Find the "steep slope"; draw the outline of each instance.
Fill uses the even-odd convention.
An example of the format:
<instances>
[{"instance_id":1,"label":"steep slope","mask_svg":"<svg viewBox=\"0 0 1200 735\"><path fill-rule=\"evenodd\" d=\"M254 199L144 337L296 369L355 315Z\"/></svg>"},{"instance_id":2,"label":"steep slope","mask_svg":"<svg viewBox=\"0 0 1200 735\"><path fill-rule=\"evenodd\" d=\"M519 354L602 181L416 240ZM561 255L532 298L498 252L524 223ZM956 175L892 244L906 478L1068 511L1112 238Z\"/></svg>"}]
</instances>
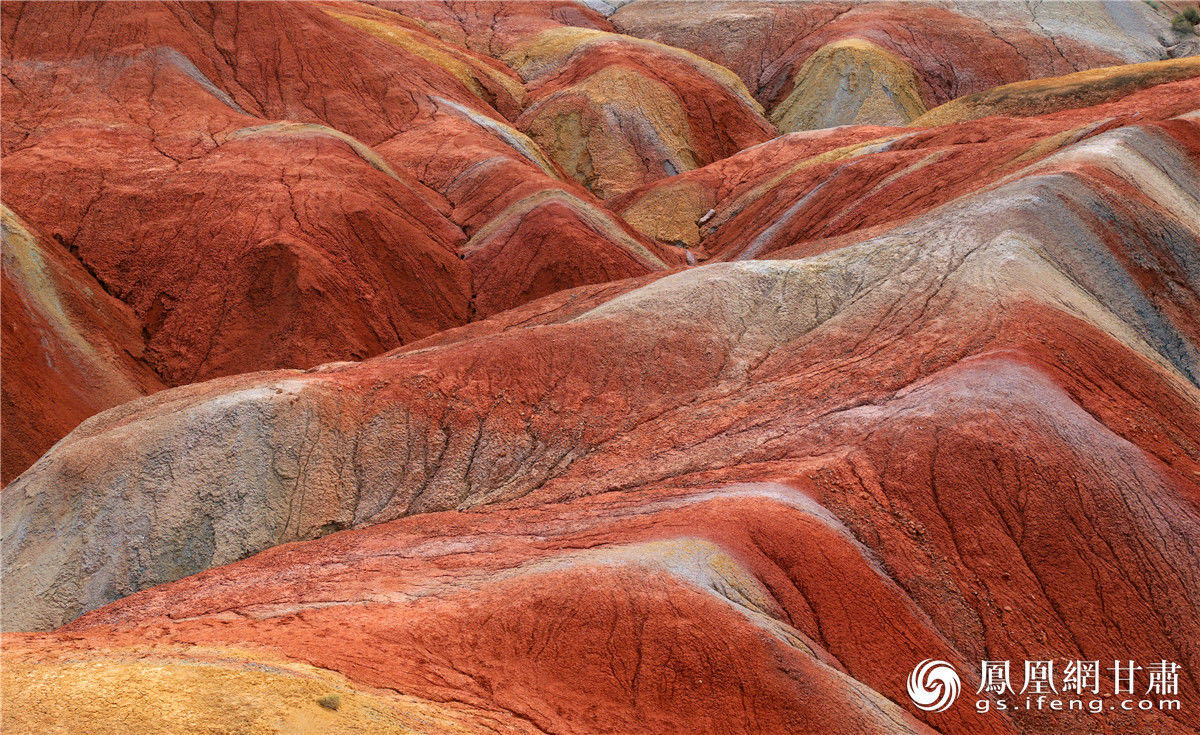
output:
<instances>
[{"instance_id":1,"label":"steep slope","mask_svg":"<svg viewBox=\"0 0 1200 735\"><path fill-rule=\"evenodd\" d=\"M423 28L447 41L494 58L502 57L513 45L542 32L571 27L611 32L615 30L603 15L573 0L542 0L538 2L514 3L503 0L482 0L466 3L453 0L369 0L371 4L399 13L416 21Z\"/></svg>"},{"instance_id":2,"label":"steep slope","mask_svg":"<svg viewBox=\"0 0 1200 735\"><path fill-rule=\"evenodd\" d=\"M1192 550L1200 528L1196 136L1194 121L1119 127L1027 167L1005 185L957 200L881 237L798 261L718 263L646 282L586 288L352 367L238 377L160 393L92 420L5 491L6 628L45 627L144 587L282 543L421 513L388 526L281 549L135 597L78 621L71 630L89 640L203 642L207 646L251 641L371 685L530 717L542 729L783 729L804 722L805 731L918 729L879 701L908 705L902 683L911 661L890 674L867 662L911 656L914 648L958 662L1022 657L1097 658L1120 649L1133 659L1176 659L1194 677L1199 575ZM789 570L777 585L738 540L714 539L710 520L695 520L678 532L685 539L644 549L636 524L611 506L728 489L731 484L775 481L820 521L791 521L772 500L746 517L722 510L756 545L779 539L770 556ZM704 679L695 698L671 699L675 669L648 664L632 683L599 684L641 652L649 663L675 636L651 626L637 640L605 637L655 621L711 637L670 650L682 658L727 641L729 664L697 663L697 671L731 670L746 697L728 701L731 684ZM539 552L591 546L595 555L511 574L469 572L470 581L427 596L412 587L423 573L444 584L447 566L428 557L437 548L488 568L505 556L462 535L494 521L515 544L525 533ZM963 709L939 715L909 712L933 728L1043 732L1129 727L1122 712L977 718ZM913 625L851 620L837 590L878 588L866 610L907 610ZM773 555L839 547L822 536L843 526L844 567ZM613 521L612 537L573 525L565 503L574 499ZM1193 693L1181 712L1158 713L1153 725L1165 733L1195 729ZM665 554L668 577L605 571L632 558L639 569ZM531 517L583 534L556 548ZM434 536L389 562L402 546L395 533ZM489 507L469 515L423 515L434 511ZM790 687L804 681L817 699L797 698ZM616 604L611 616L577 615ZM398 672L383 660L414 661Z\"/></svg>"},{"instance_id":3,"label":"steep slope","mask_svg":"<svg viewBox=\"0 0 1200 735\"><path fill-rule=\"evenodd\" d=\"M546 31L513 46L503 58L531 84L528 104L517 124L541 145L564 169L604 200L623 193L640 185L721 159L749 146L766 141L777 134L740 80L727 70L686 52L646 41L586 29L563 28Z\"/></svg>"},{"instance_id":4,"label":"steep slope","mask_svg":"<svg viewBox=\"0 0 1200 735\"><path fill-rule=\"evenodd\" d=\"M147 353L152 365L170 385L255 369L311 364L344 357L366 357L467 320L471 277L456 254L464 235L428 201L431 191L387 166L358 140L321 124L267 123L233 108L191 77L189 62L170 52L152 52L130 59L113 58L98 66L13 62L6 67L7 146L4 199L78 257L109 291L131 306L147 332Z\"/></svg>"},{"instance_id":5,"label":"steep slope","mask_svg":"<svg viewBox=\"0 0 1200 735\"><path fill-rule=\"evenodd\" d=\"M261 119L324 123L373 147L422 114L423 98L435 94L486 110L490 107L459 77L406 48L388 43L329 14L330 5L301 3L225 4L158 2L117 2L109 3L12 3L4 12L7 59L77 60L83 67L107 56L137 55L145 50L172 49L196 67L197 75L222 92L240 109Z\"/></svg>"},{"instance_id":6,"label":"steep slope","mask_svg":"<svg viewBox=\"0 0 1200 735\"><path fill-rule=\"evenodd\" d=\"M420 41L419 53L473 83L482 76L476 69L486 70L486 78L499 80L513 103L497 104L504 117L436 95L429 97L429 109L374 148L397 167L409 172L444 196L450 205L450 218L462 227L470 239L461 249L473 279L472 315L487 316L564 288L646 274L680 257L643 239L598 204L585 188L574 183L533 140L513 126L527 97L519 77L497 60L449 45L425 31L439 26L401 14L359 5L329 4L327 12L387 42L411 49ZM388 6L420 18L423 4L403 4ZM492 22L500 23L509 6L491 6ZM473 26L471 39L485 30Z\"/></svg>"},{"instance_id":7,"label":"steep slope","mask_svg":"<svg viewBox=\"0 0 1200 735\"><path fill-rule=\"evenodd\" d=\"M1180 60L1145 66L1114 67L1082 73L1094 83L1081 95L1075 75L1004 87L948 104L929 113L930 127L891 128L859 126L787 135L698 170L652 184L613 201L612 207L647 236L668 242L680 240L702 257L733 259L765 256L795 245L795 254L810 254L883 231L943 203L1018 175L1023 167L1058 150L1123 124L1167 119L1196 110L1200 84L1195 60ZM1039 115L1028 119L998 118L974 119L987 105L1003 106L1008 115ZM1146 80L1178 78L1191 77L1134 92Z\"/></svg>"},{"instance_id":8,"label":"steep slope","mask_svg":"<svg viewBox=\"0 0 1200 735\"><path fill-rule=\"evenodd\" d=\"M499 62L444 42L397 13L348 3L196 4L192 3L4 4L4 201L50 239L71 252L109 293L131 308L146 347L133 350L139 363L170 386L231 373L365 357L564 288L642 275L683 257L645 240L564 175L540 149L502 117L519 113L526 92L519 78ZM45 402L26 403L22 420L38 441L5 443L5 478L11 478L90 411L78 410L52 420Z\"/></svg>"},{"instance_id":9,"label":"steep slope","mask_svg":"<svg viewBox=\"0 0 1200 735\"><path fill-rule=\"evenodd\" d=\"M417 22L442 38L492 56L516 71L529 86L523 114L513 120L517 127L536 141L568 174L604 200L651 181L703 165L775 136L776 132L739 78L728 70L682 49L617 34L601 16L580 6L562 2L465 4L433 1L378 3Z\"/></svg>"},{"instance_id":10,"label":"steep slope","mask_svg":"<svg viewBox=\"0 0 1200 735\"><path fill-rule=\"evenodd\" d=\"M837 522L800 493L783 487L749 486L696 495L632 496L558 506L552 515L542 510L429 517L435 525L399 522L321 541L319 546L290 547L291 555L262 554L225 583L237 599L202 602L184 582L161 590L175 595L172 607L190 621L146 637L143 625L161 615L163 598L138 595L127 606L74 626L69 634L91 647L112 630L119 645L129 633L142 640L216 644L235 631L272 651L337 671L360 684L401 690L420 698L451 699L487 711L510 712L542 732L610 732L783 731L801 721L809 732L844 732L847 726L878 733L928 732L896 706L854 679L815 641L778 618L813 615L788 577L815 559L804 554L800 537L827 545L827 559L868 578L863 592L910 619L916 611L898 600L893 585L880 578ZM293 638L279 621L302 617L316 635L305 640ZM209 617L218 607L245 622L224 628ZM316 582L298 597L281 591L302 577ZM780 545L759 548L759 537L775 537ZM913 640L933 640L919 623Z\"/></svg>"},{"instance_id":11,"label":"steep slope","mask_svg":"<svg viewBox=\"0 0 1200 735\"><path fill-rule=\"evenodd\" d=\"M853 124L902 125L913 121L926 111L920 95L920 85L914 69L901 57L871 42L855 37L827 43L807 58L796 74L796 80L790 93L777 104L771 114L772 122L785 132L819 129Z\"/></svg>"},{"instance_id":12,"label":"steep slope","mask_svg":"<svg viewBox=\"0 0 1200 735\"><path fill-rule=\"evenodd\" d=\"M905 124L933 106L1006 83L1069 73L1095 67L1163 59L1171 52L1162 44L1179 38L1170 28L1170 16L1144 3L1064 2L1016 3L985 1L948 3L908 2L835 3L716 2L693 5L661 0L640 0L622 5L608 20L620 31L687 49L737 72L784 132L843 124Z\"/></svg>"},{"instance_id":13,"label":"steep slope","mask_svg":"<svg viewBox=\"0 0 1200 735\"><path fill-rule=\"evenodd\" d=\"M4 206L0 226L3 242L2 298L2 348L4 359L2 443L5 447L1 478L6 485L84 419L98 412L162 388L161 381L142 361L143 344L139 323L125 304L108 295L82 265L56 244L51 245L28 228L21 218Z\"/></svg>"},{"instance_id":14,"label":"steep slope","mask_svg":"<svg viewBox=\"0 0 1200 735\"><path fill-rule=\"evenodd\" d=\"M917 126L933 126L993 116L1024 116L1043 115L1065 109L1079 108L1120 99L1135 92L1164 83L1200 76L1200 56L1188 58L1093 69L1063 76L1017 82L963 97L940 106L916 119L913 124Z\"/></svg>"},{"instance_id":15,"label":"steep slope","mask_svg":"<svg viewBox=\"0 0 1200 735\"><path fill-rule=\"evenodd\" d=\"M1037 733L1194 733L1200 729L1200 84L1195 60L1170 60L1161 12L1144 3L613 3L612 19L574 2L4 4L4 479L82 420L0 493L2 700L5 732ZM978 678L981 660L1114 660L1179 663L1179 709L1003 709ZM941 713L914 704L906 677L923 658L948 661L961 676L962 697ZM866 122L775 136L759 104L785 129ZM690 52L616 32L676 40Z\"/></svg>"}]
</instances>

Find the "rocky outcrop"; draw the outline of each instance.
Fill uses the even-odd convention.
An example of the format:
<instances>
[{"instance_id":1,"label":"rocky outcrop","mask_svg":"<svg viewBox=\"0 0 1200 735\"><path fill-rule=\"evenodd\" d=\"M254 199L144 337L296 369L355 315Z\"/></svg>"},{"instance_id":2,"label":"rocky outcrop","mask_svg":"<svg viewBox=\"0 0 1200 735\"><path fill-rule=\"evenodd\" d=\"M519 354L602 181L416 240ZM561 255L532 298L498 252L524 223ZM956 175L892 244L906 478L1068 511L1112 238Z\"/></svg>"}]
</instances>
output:
<instances>
[{"instance_id":1,"label":"rocky outcrop","mask_svg":"<svg viewBox=\"0 0 1200 735\"><path fill-rule=\"evenodd\" d=\"M738 78L725 69L686 52L650 42L586 29L562 28L546 31L514 46L504 57L532 86L527 108L517 123L572 176L605 200L646 183L696 168L772 138L776 131L762 116L762 110Z\"/></svg>"},{"instance_id":2,"label":"rocky outcrop","mask_svg":"<svg viewBox=\"0 0 1200 735\"><path fill-rule=\"evenodd\" d=\"M519 114L526 90L517 75L497 61L443 41L404 16L363 5L338 3L204 6L194 4L16 5L4 6L5 201L52 241L70 251L105 291L130 309L145 345L130 349L141 369L169 386L256 369L310 366L335 359L360 359L560 289L645 274L683 257L643 239L562 173L546 154L503 116ZM37 440L6 443L5 478L10 479L82 418L119 401L106 400L52 419L41 402L15 409Z\"/></svg>"},{"instance_id":3,"label":"rocky outcrop","mask_svg":"<svg viewBox=\"0 0 1200 735\"><path fill-rule=\"evenodd\" d=\"M1194 585L1171 580L1198 576L1185 551L1200 524L1196 506L1199 448L1195 262L1195 124L1180 119L1100 133L1028 166L1003 186L957 200L883 236L802 260L715 264L598 295L559 295L514 315L357 365L229 379L168 391L108 412L74 433L5 492L6 623L11 628L52 625L121 595L291 540L440 510L498 508L462 515L426 516L276 551L139 596L76 623L75 631L213 644L252 640L370 684L412 690L435 673L385 674L363 654L366 640L389 639L388 661L436 646L435 660L472 661L467 679L496 681L488 665L520 672L500 634L481 633L497 653L468 656L447 645L446 629L479 631L484 618L515 621L538 609L516 640L545 639L551 652L601 637L573 609L625 598L641 619L659 619L647 604L694 610L718 639L739 641L734 660L788 654L788 680L823 681L815 642L859 683L836 677L818 686L841 704L793 712L791 695L754 673L755 719L783 715L832 730L879 710L871 690L899 702L900 677L889 683L855 664L913 645L906 625L891 644L884 623L838 624L879 631L868 647L857 634L842 639L813 611L826 568L797 560L786 564L806 607L788 608L779 585L741 590L756 574L719 561L736 604L771 617L737 633L754 614L735 610L725 625L711 603L656 587L627 599L619 576L547 570L531 593L519 575L472 575L464 591L423 597L404 582L362 581L373 554L345 546L373 537L394 556L396 529L431 529L458 550L464 523L511 522L545 545L546 534L513 517L561 518L567 500L603 508L617 490L646 500L751 482L783 482L819 505L817 529L848 528L856 554L888 568L888 593L963 661L1043 651L1088 658L1119 645L1134 658L1169 651L1192 670L1186 642L1196 630ZM585 708L543 709L593 674L558 664L582 678L517 680L470 697L559 729L590 728ZM314 584L312 571L296 572L319 597L305 607L285 580L257 587L255 568L274 581L315 550L350 555L319 563L348 581ZM579 695L610 703L615 731L645 712L677 712L663 700L626 686ZM695 524L691 531L719 547L668 544L667 558L744 559ZM636 539L586 536L596 555L619 555ZM627 655L570 655L608 671ZM781 548L828 548L788 521L797 538ZM667 669L653 665L641 674L647 692L658 691ZM377 623L412 614L399 640ZM996 730L1037 728L1036 719L995 720ZM361 627L347 624L346 599L363 606ZM346 635L324 655L304 642ZM953 720L913 712L933 727L956 727ZM1194 725L1183 715L1159 724L1181 732ZM345 586L352 580L373 590L361 600ZM705 709L678 721L705 728ZM641 548L629 553L643 565L656 556ZM1120 715L1100 714L1107 726L1121 727ZM297 637L297 625L329 632ZM426 551L405 564L429 564Z\"/></svg>"},{"instance_id":4,"label":"rocky outcrop","mask_svg":"<svg viewBox=\"0 0 1200 735\"><path fill-rule=\"evenodd\" d=\"M1017 82L963 97L937 107L913 121L916 126L934 126L994 116L1029 116L1042 115L1066 109L1074 109L1117 100L1132 93L1161 84L1200 76L1200 57L1185 58L1093 69L1063 76Z\"/></svg>"},{"instance_id":5,"label":"rocky outcrop","mask_svg":"<svg viewBox=\"0 0 1200 735\"><path fill-rule=\"evenodd\" d=\"M1003 84L1116 64L1145 62L1166 58L1171 15L1142 3L1051 3L959 2L955 3L877 2L856 5L837 3L712 2L684 10L672 0L636 0L617 9L608 20L621 32L688 49L737 73L785 132L838 124L892 124L910 121L919 111L917 102L926 109Z\"/></svg>"},{"instance_id":6,"label":"rocky outcrop","mask_svg":"<svg viewBox=\"0 0 1200 735\"><path fill-rule=\"evenodd\" d=\"M928 113L929 122L962 114L966 122L936 126L900 128L858 126L784 136L698 170L649 185L611 203L615 210L650 238L683 241L703 258L742 259L782 252L802 256L841 246L898 225L941 204L1016 176L1028 164L1118 125L1170 119L1193 111L1200 80L1196 77L1135 92L1119 83L1084 96L1070 93L1077 83L1067 76L1008 92L1004 87L979 98L1012 100L1010 114L1046 108L1052 113L1032 118L969 119L974 116L954 110L979 109L971 97ZM1194 62L1162 62L1163 67L1128 67L1128 77L1137 78L1143 73L1190 75ZM1061 108L1108 98L1113 101L1079 109ZM1084 73L1092 77L1121 74L1112 69Z\"/></svg>"},{"instance_id":7,"label":"rocky outcrop","mask_svg":"<svg viewBox=\"0 0 1200 735\"><path fill-rule=\"evenodd\" d=\"M1200 560L1200 132L1192 61L1092 68L1154 51L1154 18L1142 8L1079 4L1068 30L1058 8L939 4L697 6L695 18L725 18L731 43L752 31L764 36L748 87L712 62L720 48L667 49L687 13L638 0L610 16L570 3L454 3L4 6L4 410L45 439L83 420L0 493L4 724L15 732L169 730L404 732L1191 733L1200 728ZM1180 709L977 710L980 660L1105 660L1178 662ZM919 710L907 692L907 674L926 657L951 662L968 696L941 713ZM756 106L766 100L783 126L830 125L831 95L856 124L774 135ZM636 17L659 19L654 42L614 33ZM786 22L795 43L783 49L762 18ZM42 410L44 391L70 390L60 414ZM1009 73L1072 72L1012 86ZM550 119L590 119L564 138ZM596 177L578 176L589 145Z\"/></svg>"},{"instance_id":8,"label":"rocky outcrop","mask_svg":"<svg viewBox=\"0 0 1200 735\"><path fill-rule=\"evenodd\" d=\"M3 207L0 228L3 238L3 295L0 302L5 370L2 384L3 482L12 480L85 418L163 387L157 376L145 366L139 322L124 303L112 297L79 262L57 243L48 243L30 229L19 216Z\"/></svg>"}]
</instances>

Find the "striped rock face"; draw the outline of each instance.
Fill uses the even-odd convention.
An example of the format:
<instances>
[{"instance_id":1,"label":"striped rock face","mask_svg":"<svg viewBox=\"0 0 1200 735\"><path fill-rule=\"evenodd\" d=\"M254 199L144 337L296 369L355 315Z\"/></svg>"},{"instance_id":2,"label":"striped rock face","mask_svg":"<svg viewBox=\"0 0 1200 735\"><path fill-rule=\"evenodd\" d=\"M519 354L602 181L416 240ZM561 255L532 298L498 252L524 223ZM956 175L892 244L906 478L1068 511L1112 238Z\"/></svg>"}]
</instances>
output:
<instances>
[{"instance_id":1,"label":"striped rock face","mask_svg":"<svg viewBox=\"0 0 1200 735\"><path fill-rule=\"evenodd\" d=\"M1100 66L1152 61L1187 51L1187 43L1169 27L1175 11L1139 3L1010 3L994 0L957 2L835 3L715 2L691 5L685 13L671 0L639 0L623 5L609 19L622 32L693 51L734 71L776 120L787 124L783 132L824 127L835 124L909 122L919 103L927 108L1007 83L1066 74Z\"/></svg>"},{"instance_id":2,"label":"striped rock face","mask_svg":"<svg viewBox=\"0 0 1200 735\"><path fill-rule=\"evenodd\" d=\"M563 28L546 31L514 47L505 57L531 85L529 104L518 123L575 178L604 200L622 194L640 185L690 170L774 137L776 131L762 116L762 109L738 78L726 69L687 52L647 41L586 29Z\"/></svg>"},{"instance_id":3,"label":"striped rock face","mask_svg":"<svg viewBox=\"0 0 1200 735\"><path fill-rule=\"evenodd\" d=\"M14 732L492 733L1194 733L1200 728L1200 66L1178 52L1170 15L1144 4L633 3L4 4L3 232L4 486L1 496L4 726ZM980 676L982 660L1177 662L1178 709L1006 709ZM959 675L960 699L937 712L917 706L908 676L922 659L942 661Z\"/></svg>"},{"instance_id":4,"label":"striped rock face","mask_svg":"<svg viewBox=\"0 0 1200 735\"><path fill-rule=\"evenodd\" d=\"M862 236L861 232L886 230L956 198L1022 176L1027 164L1122 124L1156 121L1186 136L1187 124L1168 121L1194 110L1200 89L1200 65L1192 58L1101 69L1060 77L1008 85L933 109L908 127L857 126L786 135L692 172L640 188L612 203L633 226L654 239L679 238L698 251L723 259L759 258L786 248L796 254L810 254ZM689 217L677 217L675 212L704 213ZM990 117L1002 112L1013 117Z\"/></svg>"},{"instance_id":5,"label":"striped rock face","mask_svg":"<svg viewBox=\"0 0 1200 735\"><path fill-rule=\"evenodd\" d=\"M283 3L215 6L117 2L76 6L65 3L5 6L4 205L43 240L78 258L85 290L111 295L133 314L133 345L121 350L144 376L118 391L93 381L36 376L48 362L21 345L70 341L72 326L40 322L35 301L70 299L53 283L10 320L38 324L5 336L13 369L31 376L5 384L5 408L21 430L4 454L4 479L12 479L84 417L157 388L238 373L367 357L565 288L647 274L682 261L682 254L645 240L564 173L534 141L513 127L527 94L519 76L499 61L438 39L413 19L362 4ZM73 383L83 405L54 419L27 384ZM5 282L23 277L6 258ZM90 311L77 319L113 321Z\"/></svg>"}]
</instances>

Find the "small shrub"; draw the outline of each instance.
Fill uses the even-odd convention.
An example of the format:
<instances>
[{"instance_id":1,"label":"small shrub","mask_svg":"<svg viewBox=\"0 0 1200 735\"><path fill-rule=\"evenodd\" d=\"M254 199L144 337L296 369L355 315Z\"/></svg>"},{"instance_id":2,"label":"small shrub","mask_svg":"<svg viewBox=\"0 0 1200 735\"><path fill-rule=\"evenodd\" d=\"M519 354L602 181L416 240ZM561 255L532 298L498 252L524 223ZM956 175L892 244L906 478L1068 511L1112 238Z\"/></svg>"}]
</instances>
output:
<instances>
[{"instance_id":1,"label":"small shrub","mask_svg":"<svg viewBox=\"0 0 1200 735\"><path fill-rule=\"evenodd\" d=\"M1179 32L1185 33L1194 32L1194 23L1188 19L1185 15L1181 13L1175 16L1172 20L1172 28Z\"/></svg>"},{"instance_id":2,"label":"small shrub","mask_svg":"<svg viewBox=\"0 0 1200 735\"><path fill-rule=\"evenodd\" d=\"M1181 14L1193 25L1200 24L1200 10L1195 6L1186 8Z\"/></svg>"},{"instance_id":3,"label":"small shrub","mask_svg":"<svg viewBox=\"0 0 1200 735\"><path fill-rule=\"evenodd\" d=\"M317 703L322 707L336 712L340 707L340 695L336 693L327 695L317 698Z\"/></svg>"}]
</instances>

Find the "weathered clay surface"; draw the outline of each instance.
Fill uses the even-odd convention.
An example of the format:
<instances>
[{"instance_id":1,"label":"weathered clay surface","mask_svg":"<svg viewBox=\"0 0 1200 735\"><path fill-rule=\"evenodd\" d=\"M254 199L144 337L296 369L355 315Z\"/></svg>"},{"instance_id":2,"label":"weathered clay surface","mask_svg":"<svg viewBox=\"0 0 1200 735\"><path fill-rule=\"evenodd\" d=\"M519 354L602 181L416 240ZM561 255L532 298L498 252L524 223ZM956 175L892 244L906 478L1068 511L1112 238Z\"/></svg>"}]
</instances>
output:
<instances>
[{"instance_id":1,"label":"weathered clay surface","mask_svg":"<svg viewBox=\"0 0 1200 735\"><path fill-rule=\"evenodd\" d=\"M1080 3L1074 22L1055 7L972 4L843 6L704 5L694 17L762 33L760 68L687 39L712 32L660 4L638 0L606 17L574 3L334 3L250 5L4 6L4 445L15 428L46 444L94 411L0 494L4 631L4 725L14 730L263 732L1196 733L1200 716L1200 81L1190 60L1096 68L1157 57L1156 20L1141 8ZM951 661L975 700L979 660L1114 659L1180 663L1179 711L1139 712L918 710L905 692L908 672L924 657ZM783 128L838 124L823 101L834 86L857 124L774 136L755 105L766 102ZM753 95L728 72L660 43L618 36L637 20L639 33L733 65ZM550 121L565 113L592 121L564 138ZM5 462L6 479L38 453L33 442ZM38 412L46 391L68 391L59 412ZM595 179L578 175L586 146L595 145Z\"/></svg>"},{"instance_id":2,"label":"weathered clay surface","mask_svg":"<svg viewBox=\"0 0 1200 735\"><path fill-rule=\"evenodd\" d=\"M544 0L516 3L499 0L480 0L476 2L457 2L453 0L371 0L371 4L392 10L416 21L424 28L441 38L487 56L498 57L508 52L514 44L548 30L572 27L611 32L615 30L602 14L572 0Z\"/></svg>"},{"instance_id":3,"label":"weathered clay surface","mask_svg":"<svg viewBox=\"0 0 1200 735\"><path fill-rule=\"evenodd\" d=\"M913 121L915 126L932 126L993 116L1026 116L1043 115L1065 109L1081 108L1104 102L1114 101L1138 91L1168 82L1200 76L1200 57L1183 58L1086 70L1063 76L1016 82L957 99L938 107ZM1126 104L1114 109L1129 109L1131 105ZM1144 95L1140 100L1154 99Z\"/></svg>"},{"instance_id":4,"label":"weathered clay surface","mask_svg":"<svg viewBox=\"0 0 1200 735\"><path fill-rule=\"evenodd\" d=\"M605 200L646 183L709 163L774 137L776 131L762 116L761 108L738 78L726 69L686 52L647 41L585 29L565 28L546 31L516 45L503 57L531 83L527 108L518 122L565 170Z\"/></svg>"},{"instance_id":5,"label":"weathered clay surface","mask_svg":"<svg viewBox=\"0 0 1200 735\"><path fill-rule=\"evenodd\" d=\"M1073 76L1008 87L956 101L927 114L931 126L896 128L858 126L788 135L703 168L651 184L611 203L631 225L654 239L684 242L702 257L733 259L760 257L794 247L793 254L811 254L896 225L941 204L1019 174L1024 167L1067 146L1121 124L1167 119L1196 110L1200 84L1194 60L1180 60L1142 67L1115 67L1081 74L1095 82L1080 99L1078 78ZM1047 109L1051 112L1032 119L994 118L974 120L983 105L1003 106L1009 116ZM1158 75L1192 77L1138 91L1128 89Z\"/></svg>"},{"instance_id":6,"label":"weathered clay surface","mask_svg":"<svg viewBox=\"0 0 1200 735\"><path fill-rule=\"evenodd\" d=\"M536 141L571 176L604 200L645 183L709 163L775 136L775 128L762 116L762 109L738 77L725 68L678 48L617 34L602 17L582 7L564 2L506 3L401 2L380 4L419 22L431 32L503 61L524 79L528 88L524 113L513 122Z\"/></svg>"},{"instance_id":7,"label":"weathered clay surface","mask_svg":"<svg viewBox=\"0 0 1200 735\"><path fill-rule=\"evenodd\" d=\"M130 349L141 369L170 386L231 373L365 357L561 289L640 275L682 260L682 253L644 240L565 175L536 144L506 121L521 111L526 92L519 77L498 61L442 41L401 15L359 4L41 4L4 6L4 201L51 241L71 252L105 291L130 308L145 345ZM29 441L6 442L4 477L9 480L81 419L120 400L85 402L56 419L28 399L13 399L11 416L33 433ZM30 376L45 362L28 353Z\"/></svg>"},{"instance_id":8,"label":"weathered clay surface","mask_svg":"<svg viewBox=\"0 0 1200 735\"><path fill-rule=\"evenodd\" d=\"M139 323L126 305L106 293L92 275L64 249L32 232L21 218L4 207L0 227L3 238L3 293L0 297L2 347L5 361L2 394L3 483L7 484L84 419L104 409L123 403L162 387L158 377L141 361L143 346Z\"/></svg>"},{"instance_id":9,"label":"weathered clay surface","mask_svg":"<svg viewBox=\"0 0 1200 735\"><path fill-rule=\"evenodd\" d=\"M1009 3L989 0L945 3L907 2L844 3L709 2L692 6L684 13L673 0L638 0L621 6L608 20L620 31L690 50L736 72L786 132L832 124L909 122L913 117L915 99L929 107L1006 83L1063 74L1100 66L1157 60L1169 55L1165 43L1175 40L1170 24L1172 13L1141 3Z\"/></svg>"},{"instance_id":10,"label":"weathered clay surface","mask_svg":"<svg viewBox=\"0 0 1200 735\"><path fill-rule=\"evenodd\" d=\"M53 240L70 249L107 290L131 306L147 333L147 352L155 368L170 385L256 369L310 364L340 357L365 357L467 320L471 277L457 254L464 234L429 202L421 184L390 167L356 139L327 126L311 123L267 123L230 107L191 78L186 60L161 50L104 64L12 62L6 77L5 199Z\"/></svg>"},{"instance_id":11,"label":"weathered clay surface","mask_svg":"<svg viewBox=\"0 0 1200 735\"><path fill-rule=\"evenodd\" d=\"M127 735L131 732L165 732L316 735L331 732L359 735L419 735L431 733L533 732L525 722L498 712L484 712L460 704L436 702L365 689L326 670L237 648L218 649L200 646L135 646L94 650L88 646L9 639L5 647L6 666L0 673L6 728L13 732L84 732L97 735Z\"/></svg>"},{"instance_id":12,"label":"weathered clay surface","mask_svg":"<svg viewBox=\"0 0 1200 735\"><path fill-rule=\"evenodd\" d=\"M284 542L415 513L496 505L532 508L406 520L401 528L434 528L523 512L559 517L565 500L623 489L654 499L671 487L707 491L745 482L784 482L821 505L883 564L901 602L917 607L962 660L1048 650L1085 657L1119 645L1133 656L1169 650L1192 671L1198 570L1188 549L1197 532L1198 406L1195 310L1196 176L1188 151L1196 144L1194 123L1178 119L1165 125L1119 128L1074 144L993 191L961 199L884 236L804 260L712 264L601 298L551 297L513 324L506 320L353 366L215 381L142 399L87 423L5 491L6 589L39 591L6 599L6 626L50 626L126 593ZM262 564L273 581L307 554L308 545L290 547L138 597L75 624L108 637L144 618L133 635L222 644L252 639L341 672L378 687L398 684L371 657L408 658L413 650L451 644L445 630L479 630L484 618L514 626L527 608L546 633L514 633L514 641L547 637L548 650L610 670L626 655L567 654L599 636L576 609L595 609L626 576L561 576L564 599L542 579L473 582L466 600L415 602L387 581L361 582L388 599L363 603L364 644L327 642L330 635L351 635L346 611L295 607L301 589L357 600L340 584L285 584L258 603L251 570ZM484 668L486 701L558 729L591 728L583 707L526 709L524 702L560 701L579 681L513 681L501 690ZM817 711L787 709L790 696L757 678L755 718L786 714L832 731L863 715L846 692ZM743 640L744 633L718 626L715 609L638 580L632 610L659 604L691 610L717 640ZM648 712L678 712L636 690L590 690L595 701L617 702L614 731ZM417 606L414 620L381 633L375 604ZM826 570L810 562L794 566L810 607ZM353 564L327 563L349 580L373 579L355 567L376 557L362 553ZM524 670L485 625L477 640L495 641L505 670ZM860 635L830 654L852 672ZM798 659L792 676L818 682L818 670ZM898 680L864 682L896 701ZM339 535L310 548L340 550L355 536ZM255 615L229 617L230 606L254 603ZM814 638L794 614L774 618ZM1161 726L1185 731L1195 724L1183 715ZM466 653L450 647L440 660L460 662ZM733 659L753 662L752 649L738 650ZM1100 223L1141 222L1135 230ZM1155 279L1138 263L1157 262ZM200 608L183 604L190 587Z\"/></svg>"},{"instance_id":13,"label":"weathered clay surface","mask_svg":"<svg viewBox=\"0 0 1200 735\"><path fill-rule=\"evenodd\" d=\"M901 57L870 42L855 37L826 44L809 56L796 74L796 81L791 91L772 111L772 121L784 132L820 129L851 124L902 125L911 122L926 110L920 95L918 79L912 67Z\"/></svg>"}]
</instances>

